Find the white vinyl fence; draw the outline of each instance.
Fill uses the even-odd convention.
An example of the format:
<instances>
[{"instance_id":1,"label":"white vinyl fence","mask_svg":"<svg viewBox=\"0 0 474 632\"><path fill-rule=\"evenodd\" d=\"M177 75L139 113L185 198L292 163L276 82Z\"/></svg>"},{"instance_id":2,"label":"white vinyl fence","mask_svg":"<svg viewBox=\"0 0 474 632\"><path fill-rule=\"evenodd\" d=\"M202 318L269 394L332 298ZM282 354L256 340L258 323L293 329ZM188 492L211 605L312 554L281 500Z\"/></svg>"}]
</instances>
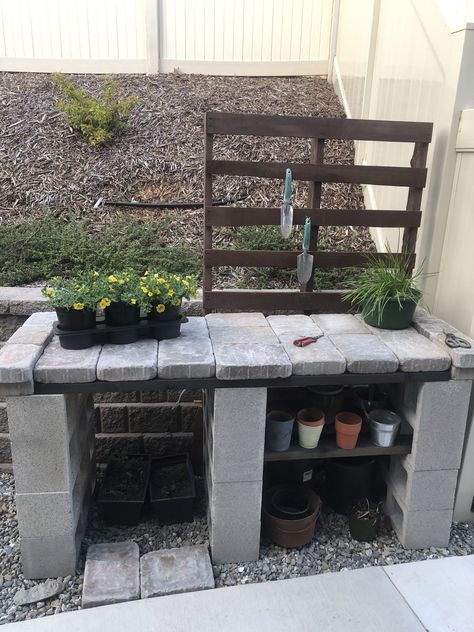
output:
<instances>
[{"instance_id":1,"label":"white vinyl fence","mask_svg":"<svg viewBox=\"0 0 474 632\"><path fill-rule=\"evenodd\" d=\"M314 75L327 74L334 0L0 0L0 70L34 72L91 72L146 73L180 71L184 72L229 75Z\"/></svg>"}]
</instances>

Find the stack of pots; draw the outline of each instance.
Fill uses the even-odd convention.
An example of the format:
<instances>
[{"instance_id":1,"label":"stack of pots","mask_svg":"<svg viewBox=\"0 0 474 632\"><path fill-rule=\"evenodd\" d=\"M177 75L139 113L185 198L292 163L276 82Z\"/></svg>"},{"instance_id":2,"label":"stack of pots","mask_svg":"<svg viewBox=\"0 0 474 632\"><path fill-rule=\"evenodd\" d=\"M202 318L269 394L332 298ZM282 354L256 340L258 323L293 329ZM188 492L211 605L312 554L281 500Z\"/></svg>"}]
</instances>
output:
<instances>
[{"instance_id":1,"label":"stack of pots","mask_svg":"<svg viewBox=\"0 0 474 632\"><path fill-rule=\"evenodd\" d=\"M302 485L279 485L265 492L263 497L262 510L262 521L265 533L272 542L280 546L288 548L302 546L310 542L314 535L316 523L321 507L321 501L318 495L309 488Z\"/></svg>"}]
</instances>

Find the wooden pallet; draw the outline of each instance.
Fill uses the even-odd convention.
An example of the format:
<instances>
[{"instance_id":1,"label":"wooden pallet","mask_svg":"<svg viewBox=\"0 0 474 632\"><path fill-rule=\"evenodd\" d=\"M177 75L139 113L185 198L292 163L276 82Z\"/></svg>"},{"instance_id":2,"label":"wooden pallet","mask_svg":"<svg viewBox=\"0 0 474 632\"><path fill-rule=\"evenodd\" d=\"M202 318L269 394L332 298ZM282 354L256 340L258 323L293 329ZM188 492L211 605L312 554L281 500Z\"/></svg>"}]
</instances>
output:
<instances>
[{"instance_id":1,"label":"wooden pallet","mask_svg":"<svg viewBox=\"0 0 474 632\"><path fill-rule=\"evenodd\" d=\"M322 269L362 266L367 262L363 252L322 252L317 250L319 226L399 227L404 229L402 253L412 255L409 262L414 266L417 231L421 221L421 199L427 176L426 157L432 134L432 123L427 123L306 117L256 115L210 112L205 114L205 170L204 209L205 213L203 299L205 311L257 310L262 311L285 310L316 312L348 312L351 304L341 301L341 291L313 291L313 277L297 291L249 291L215 290L212 285L212 268L221 266L295 268L298 251L246 251L213 249L213 226L243 226L276 225L280 223L280 208L212 207L212 191L213 175L248 176L283 179L286 167L291 168L293 179L310 182L308 208L294 208L294 224L302 224L308 215L312 221L310 253L314 255L314 267ZM307 138L311 140L311 163L284 163L213 160L213 140L215 135L241 135ZM409 187L406 210L345 210L320 208L322 183L329 182ZM324 164L324 146L327 139L414 143L413 155L409 167L343 165Z\"/></svg>"}]
</instances>

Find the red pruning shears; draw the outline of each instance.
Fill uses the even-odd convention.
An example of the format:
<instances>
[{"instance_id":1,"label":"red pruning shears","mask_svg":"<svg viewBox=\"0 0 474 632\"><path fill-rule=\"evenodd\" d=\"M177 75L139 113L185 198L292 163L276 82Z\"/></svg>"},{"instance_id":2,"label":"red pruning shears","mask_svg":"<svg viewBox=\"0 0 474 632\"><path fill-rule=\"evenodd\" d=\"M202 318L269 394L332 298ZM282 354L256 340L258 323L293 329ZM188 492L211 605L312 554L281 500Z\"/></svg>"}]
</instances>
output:
<instances>
[{"instance_id":1,"label":"red pruning shears","mask_svg":"<svg viewBox=\"0 0 474 632\"><path fill-rule=\"evenodd\" d=\"M301 337L293 341L293 344L298 347L304 347L316 342L316 341L324 336L324 334L321 334L317 336L307 336Z\"/></svg>"}]
</instances>

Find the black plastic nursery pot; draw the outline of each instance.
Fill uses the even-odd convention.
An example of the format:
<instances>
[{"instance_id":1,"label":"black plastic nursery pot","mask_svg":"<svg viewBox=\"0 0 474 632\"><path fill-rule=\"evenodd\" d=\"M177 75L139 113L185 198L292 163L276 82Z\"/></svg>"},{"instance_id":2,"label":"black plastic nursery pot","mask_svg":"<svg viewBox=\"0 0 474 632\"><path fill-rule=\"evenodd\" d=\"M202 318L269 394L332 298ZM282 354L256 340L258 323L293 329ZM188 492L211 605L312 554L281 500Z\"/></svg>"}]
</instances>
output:
<instances>
[{"instance_id":1,"label":"black plastic nursery pot","mask_svg":"<svg viewBox=\"0 0 474 632\"><path fill-rule=\"evenodd\" d=\"M151 462L150 483L150 509L153 516L163 525L173 524L193 521L193 507L196 496L195 481L189 454L188 453L173 456L152 458Z\"/></svg>"},{"instance_id":2,"label":"black plastic nursery pot","mask_svg":"<svg viewBox=\"0 0 474 632\"><path fill-rule=\"evenodd\" d=\"M379 472L377 466L376 457L350 457L338 459L330 459L327 464L327 477L325 495L325 500L334 511L341 514L346 514L354 502L360 498L368 498L375 501L377 497Z\"/></svg>"},{"instance_id":3,"label":"black plastic nursery pot","mask_svg":"<svg viewBox=\"0 0 474 632\"><path fill-rule=\"evenodd\" d=\"M71 308L58 307L55 309L58 319L58 326L63 330L76 331L94 328L96 325L96 311L89 308L85 308L78 310Z\"/></svg>"},{"instance_id":4,"label":"black plastic nursery pot","mask_svg":"<svg viewBox=\"0 0 474 632\"><path fill-rule=\"evenodd\" d=\"M380 527L382 516L378 508L372 503L367 503L367 508L370 509L370 515L364 516L357 516L357 508L361 504L358 500L351 508L348 516L348 520L351 537L356 540L363 542L368 542L372 541L377 537Z\"/></svg>"},{"instance_id":5,"label":"black plastic nursery pot","mask_svg":"<svg viewBox=\"0 0 474 632\"><path fill-rule=\"evenodd\" d=\"M118 326L134 325L138 323L140 319L140 306L137 304L133 305L122 301L113 301L104 311L105 322L107 325Z\"/></svg>"},{"instance_id":6,"label":"black plastic nursery pot","mask_svg":"<svg viewBox=\"0 0 474 632\"><path fill-rule=\"evenodd\" d=\"M106 468L104 476L98 495L97 502L99 513L105 522L113 524L134 525L138 524L142 513L146 498L150 474L150 457L146 455L118 455L111 458Z\"/></svg>"},{"instance_id":7,"label":"black plastic nursery pot","mask_svg":"<svg viewBox=\"0 0 474 632\"><path fill-rule=\"evenodd\" d=\"M376 310L364 318L365 322L370 325L379 328L395 330L405 329L410 326L418 301L403 299L399 301L395 299L389 299L381 313Z\"/></svg>"},{"instance_id":8,"label":"black plastic nursery pot","mask_svg":"<svg viewBox=\"0 0 474 632\"><path fill-rule=\"evenodd\" d=\"M153 320L160 321L169 321L178 320L181 316L181 303L179 306L167 305L165 306L165 310L162 312L156 312L156 305L154 305L150 312L147 314L148 318Z\"/></svg>"}]
</instances>

